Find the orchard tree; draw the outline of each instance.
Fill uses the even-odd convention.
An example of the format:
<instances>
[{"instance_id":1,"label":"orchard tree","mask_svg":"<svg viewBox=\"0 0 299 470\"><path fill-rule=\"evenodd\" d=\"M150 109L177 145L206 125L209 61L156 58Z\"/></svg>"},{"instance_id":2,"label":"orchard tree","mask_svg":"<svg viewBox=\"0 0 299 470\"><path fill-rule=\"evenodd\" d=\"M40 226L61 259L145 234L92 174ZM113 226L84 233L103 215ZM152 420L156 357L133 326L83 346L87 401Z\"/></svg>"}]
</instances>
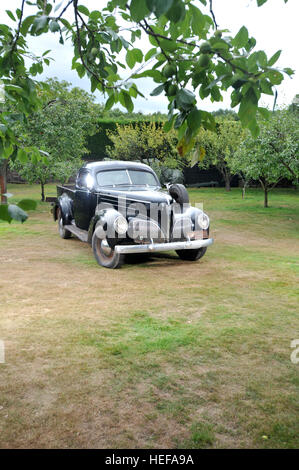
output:
<instances>
[{"instance_id":1,"label":"orchard tree","mask_svg":"<svg viewBox=\"0 0 299 470\"><path fill-rule=\"evenodd\" d=\"M268 193L272 189L284 178L292 180L294 184L298 184L299 172L299 120L294 114L285 110L274 113L269 121L263 121L261 124L261 132L257 140L250 136L242 143L240 147L231 160L231 168L235 173L239 172L243 175L245 180L258 180L263 188L264 194L264 207L268 207Z\"/></svg>"},{"instance_id":2,"label":"orchard tree","mask_svg":"<svg viewBox=\"0 0 299 470\"><path fill-rule=\"evenodd\" d=\"M193 147L196 135L200 127L215 130L214 117L197 105L197 100L208 97L213 101L221 101L223 92L230 90L232 107L238 107L238 114L243 126L249 128L253 136L257 136L259 132L256 116L258 112L266 112L257 105L263 93L272 95L274 87L282 82L285 74L292 75L293 71L288 68L280 70L275 67L281 51L268 58L263 50L256 50L256 41L242 24L236 36L229 35L226 29L219 29L213 9L212 0L201 0L197 2L190 0L111 0L101 3L100 9L89 11L83 0L65 0L57 4L54 0L37 0L35 4L28 0L20 0L19 9L6 11L14 26L0 24L0 77L4 85L6 102L12 102L17 109L14 113L2 113L0 117L0 132L3 157L8 158L15 153L19 159L44 157L38 151L24 147L12 130L13 123L34 112L41 106L39 92L42 85L37 82L35 77L42 72L50 60L47 50L38 58L28 48L27 39L39 41L40 36L49 31L56 35L62 44L69 37L73 45L72 67L80 77L87 76L90 80L92 92L98 90L107 96L106 110L118 103L122 104L130 113L133 109L133 99L141 94L136 84L137 79L150 76L156 84L151 95L164 94L168 100L168 121L165 125L166 131L173 127L178 130L178 151L183 156ZM136 42L141 36L148 39L148 48L136 48ZM262 6L268 0L257 0L258 6ZM125 57L125 64L121 58L121 51Z\"/></svg>"},{"instance_id":3,"label":"orchard tree","mask_svg":"<svg viewBox=\"0 0 299 470\"><path fill-rule=\"evenodd\" d=\"M233 156L246 136L245 130L242 127L240 121L232 120L226 118L219 120L216 124L216 132L212 132L201 128L196 139L196 144L199 148L204 149L204 154L202 159L198 163L199 168L207 168L214 165L222 175L225 183L225 187L228 192L231 188L231 181L234 174L231 170L230 163Z\"/></svg>"},{"instance_id":4,"label":"orchard tree","mask_svg":"<svg viewBox=\"0 0 299 470\"><path fill-rule=\"evenodd\" d=\"M151 122L142 122L125 125L116 124L116 131L105 131L113 144L106 150L112 159L118 159L128 161L138 161L150 165L154 163L160 165L172 168L176 168L182 161L177 151L177 136L175 132L166 133L163 129L161 123Z\"/></svg>"},{"instance_id":5,"label":"orchard tree","mask_svg":"<svg viewBox=\"0 0 299 470\"><path fill-rule=\"evenodd\" d=\"M291 105L289 106L289 110L299 115L299 94L296 94L293 99Z\"/></svg>"},{"instance_id":6,"label":"orchard tree","mask_svg":"<svg viewBox=\"0 0 299 470\"><path fill-rule=\"evenodd\" d=\"M1 203L2 203L6 204L7 202L6 191L7 193L7 180L6 176L7 172L8 161L6 158L2 157L0 157L0 189L1 199L0 197Z\"/></svg>"},{"instance_id":7,"label":"orchard tree","mask_svg":"<svg viewBox=\"0 0 299 470\"><path fill-rule=\"evenodd\" d=\"M82 164L81 157L89 151L85 147L87 136L93 135L96 131L97 106L93 102L93 97L79 88L70 89L70 83L64 81L60 82L54 79L46 81L47 86L42 97L43 107L30 115L27 121L17 126L15 132L24 149L39 148L46 156L46 161L36 158L32 161L27 162L25 153L19 152L19 159L11 160L11 168L17 170L21 177L30 183L41 183L41 198L43 202L45 198L44 186L49 180L54 179L63 183L67 181Z\"/></svg>"}]
</instances>

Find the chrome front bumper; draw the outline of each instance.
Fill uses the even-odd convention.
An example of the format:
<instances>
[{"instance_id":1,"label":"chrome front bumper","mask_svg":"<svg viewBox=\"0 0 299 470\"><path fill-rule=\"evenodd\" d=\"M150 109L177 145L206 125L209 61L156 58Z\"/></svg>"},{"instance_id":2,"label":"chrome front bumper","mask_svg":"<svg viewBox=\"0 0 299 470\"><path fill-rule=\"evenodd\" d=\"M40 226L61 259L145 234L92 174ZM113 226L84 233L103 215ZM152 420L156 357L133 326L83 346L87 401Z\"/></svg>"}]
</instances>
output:
<instances>
[{"instance_id":1,"label":"chrome front bumper","mask_svg":"<svg viewBox=\"0 0 299 470\"><path fill-rule=\"evenodd\" d=\"M191 249L196 249L210 246L215 241L211 238L207 239L188 241L179 242L161 243L156 243L140 245L116 245L114 250L118 253L123 254L137 253L154 252Z\"/></svg>"}]
</instances>

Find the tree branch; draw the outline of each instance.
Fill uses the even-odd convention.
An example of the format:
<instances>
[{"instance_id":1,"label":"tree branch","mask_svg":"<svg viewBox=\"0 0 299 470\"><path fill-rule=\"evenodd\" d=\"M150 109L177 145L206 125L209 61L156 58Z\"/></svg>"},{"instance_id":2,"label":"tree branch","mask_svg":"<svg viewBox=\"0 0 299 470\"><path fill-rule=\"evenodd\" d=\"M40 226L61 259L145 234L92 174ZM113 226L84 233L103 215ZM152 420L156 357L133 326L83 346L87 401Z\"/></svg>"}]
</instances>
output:
<instances>
[{"instance_id":1,"label":"tree branch","mask_svg":"<svg viewBox=\"0 0 299 470\"><path fill-rule=\"evenodd\" d=\"M19 38L21 25L23 16L25 0L22 0L21 8L21 12L20 16L17 30L14 42L13 41L12 48L10 54L12 55L16 48L17 42Z\"/></svg>"},{"instance_id":2,"label":"tree branch","mask_svg":"<svg viewBox=\"0 0 299 470\"><path fill-rule=\"evenodd\" d=\"M57 18L56 16L56 20L60 19L61 17L67 9L73 2L73 0L70 0L65 7L61 12Z\"/></svg>"},{"instance_id":3,"label":"tree branch","mask_svg":"<svg viewBox=\"0 0 299 470\"><path fill-rule=\"evenodd\" d=\"M166 36L154 32L148 23L144 20L146 25L145 27L142 23L138 23L144 31L147 34L153 36L156 40L164 55L165 55L165 53L161 47L159 40L159 38L165 40L171 41L172 39ZM258 75L255 73L250 73L245 69L231 62L231 59L227 59L222 56L221 53L217 53L217 56L221 58L222 60L230 65L234 71L238 70L248 76L252 76L256 77ZM190 47L195 47L200 48L200 45L197 44L193 42L189 42L182 39L176 39L176 43L180 43ZM169 61L173 60L167 55L166 57L168 61ZM263 71L259 72L263 74Z\"/></svg>"},{"instance_id":4,"label":"tree branch","mask_svg":"<svg viewBox=\"0 0 299 470\"><path fill-rule=\"evenodd\" d=\"M115 89L118 87L112 86L107 86L104 80L100 79L97 74L92 71L86 63L83 56L81 44L80 33L79 25L78 20L78 13L77 8L78 4L78 0L73 0L75 18L76 30L76 34L78 49L79 54L82 64L84 67L97 81L99 83L102 85L103 89Z\"/></svg>"},{"instance_id":5,"label":"tree branch","mask_svg":"<svg viewBox=\"0 0 299 470\"><path fill-rule=\"evenodd\" d=\"M155 37L156 40L160 48L162 53L165 57L168 62L172 62L172 59L168 56L161 46L161 43L158 36L153 30L144 18L144 22L145 26L140 23L139 23L143 30L154 37Z\"/></svg>"},{"instance_id":6,"label":"tree branch","mask_svg":"<svg viewBox=\"0 0 299 470\"><path fill-rule=\"evenodd\" d=\"M218 28L218 26L216 20L215 15L213 11L213 9L212 0L209 0L210 8L210 12L212 16L216 31Z\"/></svg>"}]
</instances>

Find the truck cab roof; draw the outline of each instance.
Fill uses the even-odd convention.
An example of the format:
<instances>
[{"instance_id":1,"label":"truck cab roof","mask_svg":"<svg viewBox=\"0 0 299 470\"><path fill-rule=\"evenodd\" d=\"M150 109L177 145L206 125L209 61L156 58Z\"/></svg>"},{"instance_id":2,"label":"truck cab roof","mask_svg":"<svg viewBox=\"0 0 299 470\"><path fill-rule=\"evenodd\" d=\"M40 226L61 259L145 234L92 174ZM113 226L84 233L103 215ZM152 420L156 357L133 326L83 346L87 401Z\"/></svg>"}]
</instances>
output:
<instances>
[{"instance_id":1,"label":"truck cab roof","mask_svg":"<svg viewBox=\"0 0 299 470\"><path fill-rule=\"evenodd\" d=\"M94 162L89 162L85 164L82 168L85 168L94 172L109 170L118 169L133 169L149 171L154 174L154 172L148 165L141 163L137 162L125 161L96 161Z\"/></svg>"}]
</instances>

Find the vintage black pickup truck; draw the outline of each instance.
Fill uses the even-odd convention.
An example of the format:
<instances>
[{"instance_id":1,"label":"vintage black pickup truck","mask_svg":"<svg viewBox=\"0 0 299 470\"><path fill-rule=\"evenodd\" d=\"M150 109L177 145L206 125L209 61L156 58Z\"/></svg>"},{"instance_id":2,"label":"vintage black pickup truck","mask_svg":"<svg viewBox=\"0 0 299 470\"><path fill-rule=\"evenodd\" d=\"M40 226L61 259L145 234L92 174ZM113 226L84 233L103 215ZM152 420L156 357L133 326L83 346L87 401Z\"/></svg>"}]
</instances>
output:
<instances>
[{"instance_id":1,"label":"vintage black pickup truck","mask_svg":"<svg viewBox=\"0 0 299 470\"><path fill-rule=\"evenodd\" d=\"M155 173L149 166L139 163L120 161L104 161L85 164L79 171L74 185L57 186L57 196L52 209L54 220L58 220L59 235L66 240L73 234L81 240L92 244L94 255L100 265L109 268L119 268L123 262L125 255L134 253L157 252L175 250L181 259L191 261L198 260L205 254L207 247L213 243L213 239L209 237L209 217L199 208L190 206L188 194L184 186L180 184L174 184L163 190Z\"/></svg>"}]
</instances>

